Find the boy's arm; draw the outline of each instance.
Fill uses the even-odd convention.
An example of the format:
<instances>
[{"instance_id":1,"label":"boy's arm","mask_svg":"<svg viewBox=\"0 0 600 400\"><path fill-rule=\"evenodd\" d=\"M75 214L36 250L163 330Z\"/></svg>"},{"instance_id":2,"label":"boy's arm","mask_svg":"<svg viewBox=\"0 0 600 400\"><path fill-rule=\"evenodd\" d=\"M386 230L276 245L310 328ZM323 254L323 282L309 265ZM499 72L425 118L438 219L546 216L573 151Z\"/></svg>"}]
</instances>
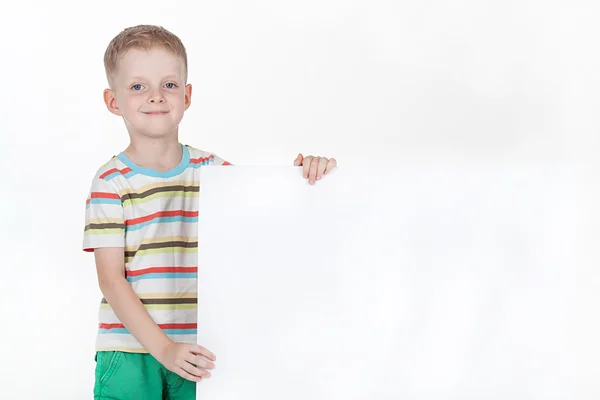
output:
<instances>
[{"instance_id":1,"label":"boy's arm","mask_svg":"<svg viewBox=\"0 0 600 400\"><path fill-rule=\"evenodd\" d=\"M125 327L142 345L145 349L158 359L157 355L171 344L171 340L154 321L146 310L124 275L124 248L99 248L94 250L99 286L102 293L115 314Z\"/></svg>"},{"instance_id":2,"label":"boy's arm","mask_svg":"<svg viewBox=\"0 0 600 400\"><path fill-rule=\"evenodd\" d=\"M128 331L138 340L146 350L168 369L189 380L197 381L212 376L206 369L214 369L214 364L198 356L203 356L214 362L215 358L211 352L201 346L181 343L174 343L153 320L126 279L124 273L124 248L107 247L94 249L99 286L104 297L117 317Z\"/></svg>"}]
</instances>

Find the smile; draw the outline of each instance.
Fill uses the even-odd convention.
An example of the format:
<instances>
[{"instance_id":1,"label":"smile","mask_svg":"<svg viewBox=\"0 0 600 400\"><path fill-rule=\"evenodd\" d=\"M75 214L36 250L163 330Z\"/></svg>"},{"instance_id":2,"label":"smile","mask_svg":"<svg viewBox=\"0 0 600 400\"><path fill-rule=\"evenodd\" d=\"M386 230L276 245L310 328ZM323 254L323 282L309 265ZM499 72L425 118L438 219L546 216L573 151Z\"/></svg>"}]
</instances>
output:
<instances>
[{"instance_id":1,"label":"smile","mask_svg":"<svg viewBox=\"0 0 600 400\"><path fill-rule=\"evenodd\" d=\"M149 115L163 115L168 113L168 111L152 111L150 112L144 112L144 114Z\"/></svg>"}]
</instances>

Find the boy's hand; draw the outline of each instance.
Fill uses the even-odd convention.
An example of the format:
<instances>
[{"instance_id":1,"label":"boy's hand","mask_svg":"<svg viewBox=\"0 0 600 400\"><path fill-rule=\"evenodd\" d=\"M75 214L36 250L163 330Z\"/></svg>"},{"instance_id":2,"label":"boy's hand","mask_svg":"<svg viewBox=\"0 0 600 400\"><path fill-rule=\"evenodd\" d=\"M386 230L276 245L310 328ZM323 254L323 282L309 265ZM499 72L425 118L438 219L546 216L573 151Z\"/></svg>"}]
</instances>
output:
<instances>
[{"instance_id":1,"label":"boy's hand","mask_svg":"<svg viewBox=\"0 0 600 400\"><path fill-rule=\"evenodd\" d=\"M337 166L337 161L333 158L329 159L324 157L309 156L305 157L301 154L299 154L294 162L294 166L303 166L303 177L309 180L309 184L314 184L316 180L320 180L323 176L330 172L333 168Z\"/></svg>"},{"instance_id":2,"label":"boy's hand","mask_svg":"<svg viewBox=\"0 0 600 400\"><path fill-rule=\"evenodd\" d=\"M158 361L169 370L188 380L198 382L203 378L209 378L212 374L207 370L215 368L214 362L216 358L210 351L199 345L195 345L182 343L173 342L164 348L162 352L159 356ZM212 361L208 361L204 358L206 358Z\"/></svg>"}]
</instances>

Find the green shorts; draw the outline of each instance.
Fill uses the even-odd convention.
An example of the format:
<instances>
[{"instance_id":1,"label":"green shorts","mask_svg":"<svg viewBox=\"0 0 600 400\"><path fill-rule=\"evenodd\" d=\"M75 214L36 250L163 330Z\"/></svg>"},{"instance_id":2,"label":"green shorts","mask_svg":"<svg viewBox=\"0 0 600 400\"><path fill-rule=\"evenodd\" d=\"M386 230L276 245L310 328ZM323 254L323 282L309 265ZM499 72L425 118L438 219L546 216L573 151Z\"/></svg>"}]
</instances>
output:
<instances>
[{"instance_id":1,"label":"green shorts","mask_svg":"<svg viewBox=\"0 0 600 400\"><path fill-rule=\"evenodd\" d=\"M96 364L94 394L95 400L182 400L196 400L196 383L183 378L162 366L152 355L145 353L132 353L116 351L104 351L96 353Z\"/></svg>"}]
</instances>

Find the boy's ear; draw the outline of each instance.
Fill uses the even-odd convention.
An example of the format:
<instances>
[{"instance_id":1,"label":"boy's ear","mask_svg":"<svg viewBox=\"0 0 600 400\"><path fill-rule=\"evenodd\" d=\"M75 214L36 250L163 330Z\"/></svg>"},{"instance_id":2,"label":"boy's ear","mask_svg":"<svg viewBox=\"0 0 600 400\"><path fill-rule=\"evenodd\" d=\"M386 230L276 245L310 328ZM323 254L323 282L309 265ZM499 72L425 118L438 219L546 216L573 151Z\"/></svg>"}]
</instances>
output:
<instances>
[{"instance_id":1,"label":"boy's ear","mask_svg":"<svg viewBox=\"0 0 600 400\"><path fill-rule=\"evenodd\" d=\"M122 115L119 109L115 98L114 93L111 89L108 88L104 90L103 96L105 104L108 110L112 113L118 116L122 116Z\"/></svg>"},{"instance_id":2,"label":"boy's ear","mask_svg":"<svg viewBox=\"0 0 600 400\"><path fill-rule=\"evenodd\" d=\"M191 104L192 86L191 84L187 84L185 87L185 97L184 102L185 110L187 110Z\"/></svg>"}]
</instances>

